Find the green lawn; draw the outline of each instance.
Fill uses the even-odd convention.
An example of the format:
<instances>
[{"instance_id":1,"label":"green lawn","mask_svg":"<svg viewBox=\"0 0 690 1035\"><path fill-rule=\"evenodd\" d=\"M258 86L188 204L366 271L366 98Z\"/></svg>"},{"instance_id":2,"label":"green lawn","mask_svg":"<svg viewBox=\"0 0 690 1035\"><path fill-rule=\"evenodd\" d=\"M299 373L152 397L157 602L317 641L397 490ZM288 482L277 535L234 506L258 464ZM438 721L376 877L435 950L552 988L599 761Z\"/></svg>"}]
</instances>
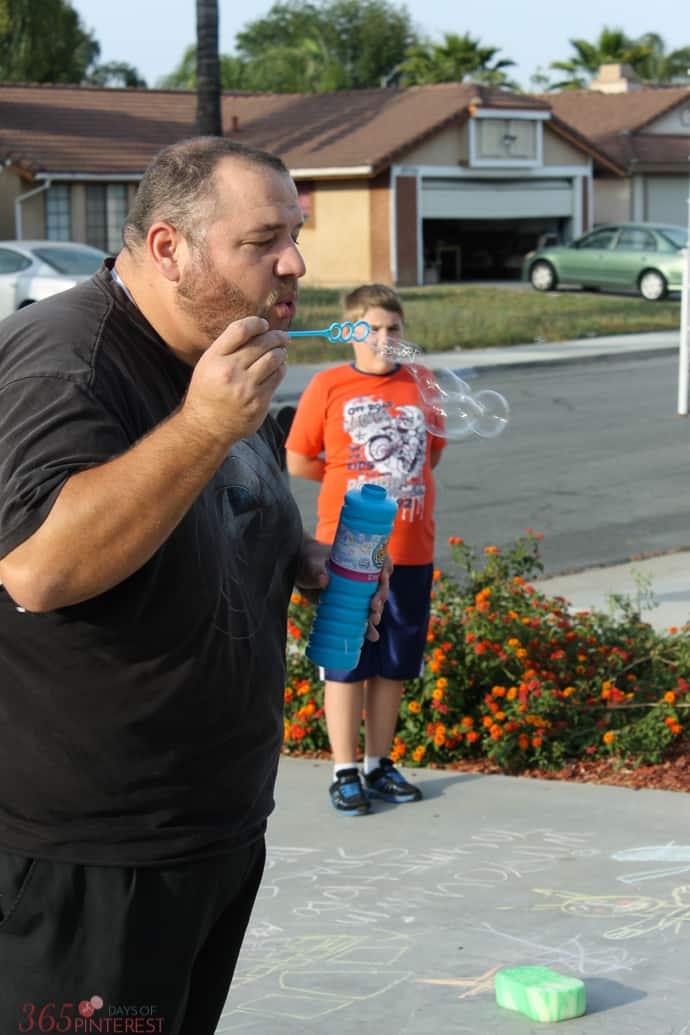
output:
<instances>
[{"instance_id":1,"label":"green lawn","mask_svg":"<svg viewBox=\"0 0 690 1035\"><path fill-rule=\"evenodd\" d=\"M652 304L634 296L609 295L572 290L543 294L533 290L516 290L486 286L443 286L401 289L406 315L406 337L430 351L446 351L460 346L464 349L514 345L542 340L546 342L569 340L604 335L680 329L680 302L676 299ZM292 329L323 329L340 318L340 291L334 289L301 288L298 314ZM328 358L338 359L349 358L352 349L321 339L298 339L293 342L292 361L313 362Z\"/></svg>"}]
</instances>

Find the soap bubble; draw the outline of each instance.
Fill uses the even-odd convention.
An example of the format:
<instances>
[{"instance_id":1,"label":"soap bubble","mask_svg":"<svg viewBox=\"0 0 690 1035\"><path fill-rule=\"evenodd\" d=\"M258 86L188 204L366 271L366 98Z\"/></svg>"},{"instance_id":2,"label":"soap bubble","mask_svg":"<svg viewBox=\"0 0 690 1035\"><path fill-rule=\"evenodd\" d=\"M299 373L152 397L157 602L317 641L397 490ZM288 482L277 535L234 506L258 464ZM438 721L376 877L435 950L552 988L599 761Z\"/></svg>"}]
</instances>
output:
<instances>
[{"instance_id":1,"label":"soap bubble","mask_svg":"<svg viewBox=\"0 0 690 1035\"><path fill-rule=\"evenodd\" d=\"M473 393L469 385L452 370L444 368L431 368L423 364L426 357L420 346L402 339L378 337L372 332L368 344L374 352L394 362L405 364L418 385L421 398L425 405L425 427L432 434L453 441L459 441L473 434L483 438L493 438L503 433L510 418L510 408L504 396L494 390L486 389Z\"/></svg>"}]
</instances>

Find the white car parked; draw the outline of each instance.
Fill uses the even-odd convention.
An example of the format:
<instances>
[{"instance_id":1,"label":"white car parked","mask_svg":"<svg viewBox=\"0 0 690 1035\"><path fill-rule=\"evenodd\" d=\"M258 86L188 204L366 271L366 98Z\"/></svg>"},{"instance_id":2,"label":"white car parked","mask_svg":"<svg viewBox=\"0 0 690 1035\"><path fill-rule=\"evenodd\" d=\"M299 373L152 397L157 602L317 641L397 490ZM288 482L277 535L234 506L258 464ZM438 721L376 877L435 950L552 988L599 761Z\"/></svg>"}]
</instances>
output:
<instances>
[{"instance_id":1,"label":"white car parked","mask_svg":"<svg viewBox=\"0 0 690 1035\"><path fill-rule=\"evenodd\" d=\"M19 241L0 241L0 318L4 318L18 309L72 287L86 279L99 269L107 253L85 244L47 240L23 240Z\"/></svg>"}]
</instances>

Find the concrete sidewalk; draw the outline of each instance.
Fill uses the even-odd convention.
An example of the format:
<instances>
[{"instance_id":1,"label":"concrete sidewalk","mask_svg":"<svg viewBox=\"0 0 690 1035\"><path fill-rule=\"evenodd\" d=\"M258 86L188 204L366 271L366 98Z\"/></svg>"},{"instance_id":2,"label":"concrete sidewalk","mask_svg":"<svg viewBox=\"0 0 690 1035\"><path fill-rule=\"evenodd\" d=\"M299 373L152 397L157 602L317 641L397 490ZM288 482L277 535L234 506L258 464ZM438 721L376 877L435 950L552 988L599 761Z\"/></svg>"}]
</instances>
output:
<instances>
[{"instance_id":1,"label":"concrete sidewalk","mask_svg":"<svg viewBox=\"0 0 690 1035\"><path fill-rule=\"evenodd\" d=\"M612 605L611 596L620 595L630 598L639 609L642 619L661 632L669 632L670 628L680 629L690 621L690 551L679 551L623 564L587 569L581 572L540 579L534 583L540 591L552 596L562 596L568 601L573 611L595 609L610 612Z\"/></svg>"},{"instance_id":2,"label":"concrete sidewalk","mask_svg":"<svg viewBox=\"0 0 690 1035\"><path fill-rule=\"evenodd\" d=\"M405 770L424 789L424 801L399 807L376 802L373 814L353 820L335 813L327 799L331 763L285 758L280 763L276 810L269 823L269 862L218 1035L318 1035L496 1035L522 1035L554 1029L495 1005L494 978L499 967L542 965L585 981L588 1013L557 1028L572 1035L686 1035L690 1030L690 837L690 795L431 770Z\"/></svg>"}]
</instances>

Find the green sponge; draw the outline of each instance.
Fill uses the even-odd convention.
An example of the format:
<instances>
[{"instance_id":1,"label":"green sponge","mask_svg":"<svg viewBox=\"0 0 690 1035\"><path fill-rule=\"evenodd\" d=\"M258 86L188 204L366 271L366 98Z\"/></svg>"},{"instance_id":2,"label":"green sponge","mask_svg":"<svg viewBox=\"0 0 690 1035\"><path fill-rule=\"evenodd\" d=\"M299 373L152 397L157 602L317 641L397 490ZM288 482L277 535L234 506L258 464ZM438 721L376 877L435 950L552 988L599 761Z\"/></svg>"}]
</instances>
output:
<instances>
[{"instance_id":1,"label":"green sponge","mask_svg":"<svg viewBox=\"0 0 690 1035\"><path fill-rule=\"evenodd\" d=\"M554 1022L578 1017L585 1013L586 1007L585 988L583 982L578 979L565 976L547 968L535 966L527 966L497 971L495 979L497 1005L523 1013L533 1020L543 1022Z\"/></svg>"}]
</instances>

